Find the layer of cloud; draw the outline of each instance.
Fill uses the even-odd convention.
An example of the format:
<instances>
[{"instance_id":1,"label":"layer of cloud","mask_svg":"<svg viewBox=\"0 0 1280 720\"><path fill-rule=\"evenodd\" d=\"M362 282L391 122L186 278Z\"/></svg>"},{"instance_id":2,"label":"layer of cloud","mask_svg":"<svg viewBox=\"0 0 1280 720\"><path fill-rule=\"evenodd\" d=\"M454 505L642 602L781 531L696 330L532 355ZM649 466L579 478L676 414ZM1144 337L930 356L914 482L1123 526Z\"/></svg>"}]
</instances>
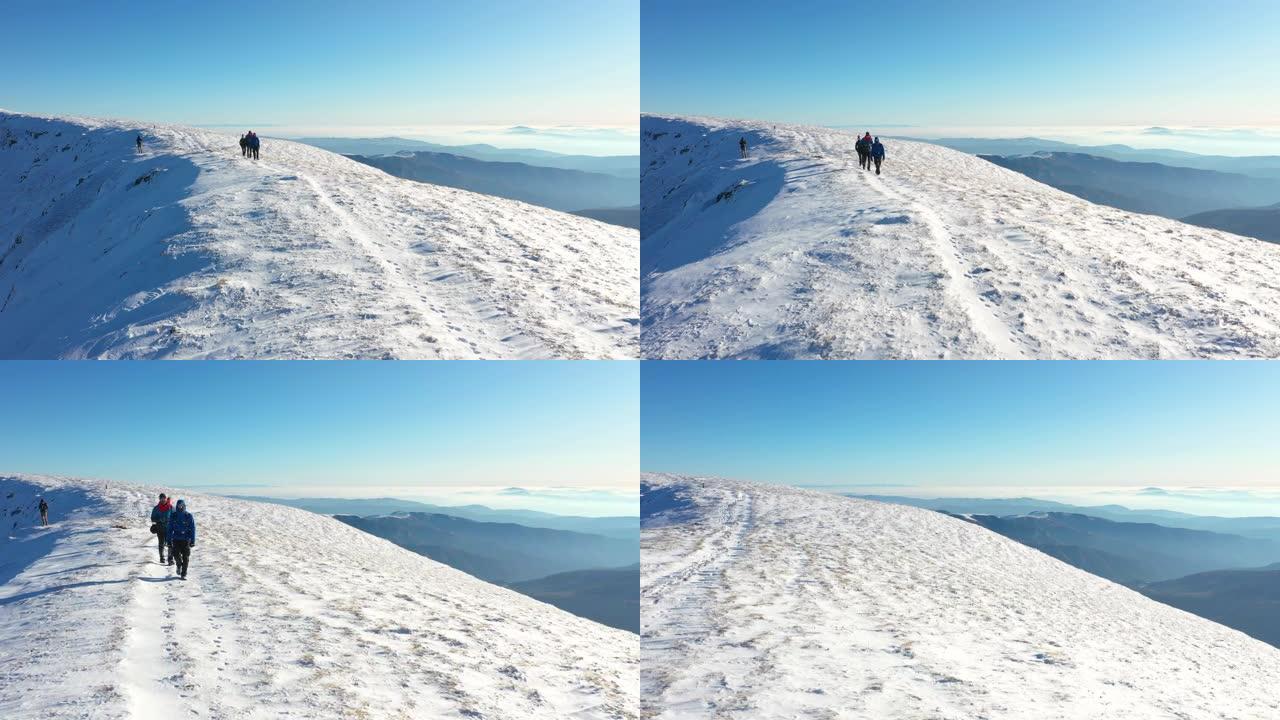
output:
<instances>
[{"instance_id":1,"label":"layer of cloud","mask_svg":"<svg viewBox=\"0 0 1280 720\"><path fill-rule=\"evenodd\" d=\"M993 138L1005 139L1034 137L1082 145L1101 145L1120 144L1143 149L1169 149L1195 153L1240 156L1265 155L1280 155L1280 127L1172 127L1168 126L1098 127L1071 126L1061 127L1022 126L1012 127L935 126L884 126L870 128L875 134L887 136L903 136L927 138Z\"/></svg>"},{"instance_id":2,"label":"layer of cloud","mask_svg":"<svg viewBox=\"0 0 1280 720\"><path fill-rule=\"evenodd\" d=\"M365 498L392 497L446 506L478 504L501 509L526 509L561 515L602 516L623 516L638 515L639 488L531 486L506 486L372 485L354 482L338 485L274 485L228 484L193 486L189 489L209 491L213 493L295 498L319 497L340 498Z\"/></svg>"},{"instance_id":3,"label":"layer of cloud","mask_svg":"<svg viewBox=\"0 0 1280 720\"><path fill-rule=\"evenodd\" d=\"M506 149L534 149L565 154L598 155L639 155L639 127L587 126L560 126L536 127L523 125L481 126L385 125L278 125L270 126L247 123L242 126L223 124L202 126L210 129L239 130L266 128L265 134L282 138L323 137L366 138L375 137L399 137L447 145L487 144Z\"/></svg>"},{"instance_id":4,"label":"layer of cloud","mask_svg":"<svg viewBox=\"0 0 1280 720\"><path fill-rule=\"evenodd\" d=\"M1192 514L1232 517L1259 516L1280 516L1280 487L1183 487L1013 486L939 486L911 485L896 486L880 485L846 485L815 488L835 492L870 495L892 495L923 498L1007 498L1030 497L1082 506L1121 505L1136 510L1167 510Z\"/></svg>"}]
</instances>

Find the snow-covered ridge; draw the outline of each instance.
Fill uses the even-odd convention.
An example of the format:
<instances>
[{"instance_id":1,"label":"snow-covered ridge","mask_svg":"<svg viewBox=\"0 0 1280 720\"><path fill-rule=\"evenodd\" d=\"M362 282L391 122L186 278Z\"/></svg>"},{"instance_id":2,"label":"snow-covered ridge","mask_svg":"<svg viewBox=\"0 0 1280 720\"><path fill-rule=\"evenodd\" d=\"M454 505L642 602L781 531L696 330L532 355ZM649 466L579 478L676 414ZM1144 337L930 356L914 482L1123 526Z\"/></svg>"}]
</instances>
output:
<instances>
[{"instance_id":1,"label":"snow-covered ridge","mask_svg":"<svg viewBox=\"0 0 1280 720\"><path fill-rule=\"evenodd\" d=\"M89 119L49 118L0 112L0 358L544 358L628 358L638 354L638 232L509 200L403 180L318 148L266 137L258 162L241 158L236 136L186 127ZM140 131L146 141L142 153L135 152L134 138Z\"/></svg>"},{"instance_id":2,"label":"snow-covered ridge","mask_svg":"<svg viewBox=\"0 0 1280 720\"><path fill-rule=\"evenodd\" d=\"M1239 632L1161 604L977 526L931 511L790 488L672 475L643 475L641 713L650 718L824 718L994 720L1057 720L1244 719L1280 717L1280 651Z\"/></svg>"},{"instance_id":3,"label":"snow-covered ridge","mask_svg":"<svg viewBox=\"0 0 1280 720\"><path fill-rule=\"evenodd\" d=\"M934 145L886 139L887 157L881 176L858 169L852 132L763 122L642 115L642 355L651 358L1204 358L1280 356L1280 246L1165 219L1095 205L973 156ZM748 140L749 159L739 159L738 140Z\"/></svg>"},{"instance_id":4,"label":"snow-covered ridge","mask_svg":"<svg viewBox=\"0 0 1280 720\"><path fill-rule=\"evenodd\" d=\"M635 635L584 620L509 590L491 585L326 517L296 509L153 487L37 476L0 476L0 717L10 720L172 716L210 718L311 718L628 719L637 717L638 645ZM155 538L148 531L148 510L162 489L186 499L199 527L187 581L177 580L171 569L158 564ZM39 493L51 502L51 527L41 530L35 509Z\"/></svg>"}]
</instances>

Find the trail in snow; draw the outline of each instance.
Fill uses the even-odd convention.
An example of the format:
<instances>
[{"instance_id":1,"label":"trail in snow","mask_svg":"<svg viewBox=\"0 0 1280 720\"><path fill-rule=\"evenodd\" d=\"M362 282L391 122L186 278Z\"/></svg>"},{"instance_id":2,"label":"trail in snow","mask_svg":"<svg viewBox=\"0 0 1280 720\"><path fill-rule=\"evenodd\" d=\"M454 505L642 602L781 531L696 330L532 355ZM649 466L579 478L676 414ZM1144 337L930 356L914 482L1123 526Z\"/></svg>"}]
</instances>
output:
<instances>
[{"instance_id":1,"label":"trail in snow","mask_svg":"<svg viewBox=\"0 0 1280 720\"><path fill-rule=\"evenodd\" d=\"M1233 630L1155 602L974 525L930 511L788 488L673 475L645 474L642 501L642 716L650 718L781 719L810 718L833 719L1074 720L1078 718L1218 720L1270 717L1280 713L1280 701L1271 690L1280 678L1280 651ZM659 492L670 509L654 513L645 508Z\"/></svg>"},{"instance_id":2,"label":"trail in snow","mask_svg":"<svg viewBox=\"0 0 1280 720\"><path fill-rule=\"evenodd\" d=\"M1280 357L1280 246L1167 220L1094 205L974 157L937 146L889 139L884 174L877 176L856 166L852 134L828 129L744 121L646 116L642 117L642 353L649 358L1131 358ZM750 158L737 158L737 138L748 138Z\"/></svg>"},{"instance_id":3,"label":"trail in snow","mask_svg":"<svg viewBox=\"0 0 1280 720\"><path fill-rule=\"evenodd\" d=\"M42 477L0 477L0 509L14 522L0 542L0 712L5 719L146 717L158 707L182 708L183 716L210 718L567 718L619 720L637 718L638 643L634 635L583 620L514 592L488 584L325 517L290 508L194 494L185 494L200 527L187 581L158 563L154 536L147 534L147 511L158 488ZM51 498L54 528L31 529L29 510L39 492Z\"/></svg>"},{"instance_id":4,"label":"trail in snow","mask_svg":"<svg viewBox=\"0 0 1280 720\"><path fill-rule=\"evenodd\" d=\"M267 358L628 358L638 354L638 235L635 231L499 198L404 180L317 148L267 137L259 162L240 157L234 136L182 127L81 119L56 119L0 112L0 357ZM146 152L135 154L131 140L137 130L147 139Z\"/></svg>"}]
</instances>

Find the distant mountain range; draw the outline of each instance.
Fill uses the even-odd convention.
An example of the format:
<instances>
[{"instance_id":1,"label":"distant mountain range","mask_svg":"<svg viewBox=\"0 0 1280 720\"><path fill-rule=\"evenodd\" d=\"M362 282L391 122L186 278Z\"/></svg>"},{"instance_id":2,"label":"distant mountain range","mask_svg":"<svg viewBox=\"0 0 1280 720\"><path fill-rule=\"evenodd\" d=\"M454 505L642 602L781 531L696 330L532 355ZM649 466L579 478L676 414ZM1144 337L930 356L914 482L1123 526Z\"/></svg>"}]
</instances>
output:
<instances>
[{"instance_id":1,"label":"distant mountain range","mask_svg":"<svg viewBox=\"0 0 1280 720\"><path fill-rule=\"evenodd\" d=\"M1253 566L1280 561L1280 543L1226 534L1170 527L1149 523L1120 522L1074 513L1049 512L1012 516L947 514L975 523L1095 574L1130 586L1171 579L1215 569Z\"/></svg>"},{"instance_id":2,"label":"distant mountain range","mask_svg":"<svg viewBox=\"0 0 1280 720\"><path fill-rule=\"evenodd\" d=\"M603 156L567 155L536 149L506 149L484 144L453 146L395 137L373 138L316 138L298 138L300 142L345 155L383 155L417 151L439 152L493 162L516 162L551 168L567 169L606 174L636 180L639 176L639 156Z\"/></svg>"},{"instance_id":3,"label":"distant mountain range","mask_svg":"<svg viewBox=\"0 0 1280 720\"><path fill-rule=\"evenodd\" d=\"M573 214L594 219L611 224L638 229L640 225L641 208L637 205L632 207L618 208L604 208L573 211Z\"/></svg>"},{"instance_id":4,"label":"distant mountain range","mask_svg":"<svg viewBox=\"0 0 1280 720\"><path fill-rule=\"evenodd\" d=\"M1082 514L1121 522L1142 523L1154 523L1170 527L1184 528L1238 535L1243 537L1269 540L1280 542L1280 517L1230 517L1202 516L1166 510L1136 510L1120 505L1082 506L1029 497L1009 498L918 498L903 496L848 494L853 497L914 506L957 514L1018 515L1053 512Z\"/></svg>"},{"instance_id":5,"label":"distant mountain range","mask_svg":"<svg viewBox=\"0 0 1280 720\"><path fill-rule=\"evenodd\" d=\"M964 520L1031 547L1089 573L1126 585L1156 600L1241 631L1280 648L1280 531L1280 517L1221 518L1158 510L1134 510L1118 505L1082 507L1031 498L986 499L980 498L919 498L853 495L860 498L927 508ZM1088 513L1055 511L1050 508L1084 511Z\"/></svg>"},{"instance_id":6,"label":"distant mountain range","mask_svg":"<svg viewBox=\"0 0 1280 720\"><path fill-rule=\"evenodd\" d=\"M984 159L1089 201L1131 211L1159 215L1176 219L1212 210L1269 205L1280 201L1280 179L1251 177L1243 174L1179 167L1150 162L1126 162L1081 153L1059 152L1041 152L1029 155L979 155Z\"/></svg>"},{"instance_id":7,"label":"distant mountain range","mask_svg":"<svg viewBox=\"0 0 1280 720\"><path fill-rule=\"evenodd\" d=\"M639 518L634 516L589 517L560 515L524 509L496 509L481 505L442 506L394 498L275 498L252 496L230 496L241 499L286 505L325 515L389 515L395 513L435 513L482 522L513 523L533 527L565 530L631 540L639 540Z\"/></svg>"},{"instance_id":8,"label":"distant mountain range","mask_svg":"<svg viewBox=\"0 0 1280 720\"><path fill-rule=\"evenodd\" d=\"M634 563L639 556L638 542L568 531L529 527L512 523L479 522L447 515L415 512L380 516L335 515L340 521L488 581L502 583L530 580L572 570L622 567Z\"/></svg>"},{"instance_id":9,"label":"distant mountain range","mask_svg":"<svg viewBox=\"0 0 1280 720\"><path fill-rule=\"evenodd\" d=\"M453 154L429 151L415 151L386 155L347 155L352 159L382 170L390 175L416 181L448 186L521 201L540 206L568 212L596 208L625 208L637 205L639 193L637 179L580 170L547 167L519 162L484 160Z\"/></svg>"},{"instance_id":10,"label":"distant mountain range","mask_svg":"<svg viewBox=\"0 0 1280 720\"><path fill-rule=\"evenodd\" d=\"M1187 223L1272 242L1280 241L1280 156L1213 156L1166 149L1140 149L1122 145L1085 146L1039 138L1030 137L1010 139L955 138L922 140L926 142L973 154L1084 199L1117 208L1178 219Z\"/></svg>"},{"instance_id":11,"label":"distant mountain range","mask_svg":"<svg viewBox=\"0 0 1280 720\"><path fill-rule=\"evenodd\" d=\"M530 527L513 523L478 522L444 514L415 512L372 516L334 515L337 520L481 579L510 588L583 617L624 630L638 632L639 541L569 531Z\"/></svg>"},{"instance_id":12,"label":"distant mountain range","mask_svg":"<svg viewBox=\"0 0 1280 720\"><path fill-rule=\"evenodd\" d=\"M1280 648L1280 563L1260 568L1237 570L1220 570L1200 573L1169 581L1154 583L1140 588L1140 592L1153 599L1234 628L1258 639Z\"/></svg>"},{"instance_id":13,"label":"distant mountain range","mask_svg":"<svg viewBox=\"0 0 1280 720\"><path fill-rule=\"evenodd\" d=\"M640 563L623 568L573 571L553 575L535 580L509 583L508 587L566 611L616 628L639 633Z\"/></svg>"},{"instance_id":14,"label":"distant mountain range","mask_svg":"<svg viewBox=\"0 0 1280 720\"><path fill-rule=\"evenodd\" d=\"M1196 214L1183 218L1184 222L1195 225L1217 229L1236 234L1272 242L1280 242L1280 203L1269 207L1214 210Z\"/></svg>"},{"instance_id":15,"label":"distant mountain range","mask_svg":"<svg viewBox=\"0 0 1280 720\"><path fill-rule=\"evenodd\" d=\"M1012 139L952 138L918 140L978 155L992 155L1009 156L1033 154L1043 152L1079 153L1126 162L1144 162L1246 175L1259 178L1280 179L1280 156L1224 156L1204 155L1169 149L1141 149L1119 144L1096 146L1086 146L1032 137Z\"/></svg>"}]
</instances>

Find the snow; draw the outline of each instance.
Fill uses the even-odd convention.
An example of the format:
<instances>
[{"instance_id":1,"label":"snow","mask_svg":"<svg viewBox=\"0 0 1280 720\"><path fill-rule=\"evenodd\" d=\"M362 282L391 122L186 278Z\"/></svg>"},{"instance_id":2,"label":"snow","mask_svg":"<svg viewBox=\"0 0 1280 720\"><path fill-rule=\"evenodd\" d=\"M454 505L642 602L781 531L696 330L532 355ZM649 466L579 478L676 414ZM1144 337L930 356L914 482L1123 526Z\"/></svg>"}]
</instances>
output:
<instances>
[{"instance_id":1,"label":"snow","mask_svg":"<svg viewBox=\"0 0 1280 720\"><path fill-rule=\"evenodd\" d=\"M179 126L74 118L49 118L0 112L0 358L633 358L638 354L638 232L509 200L403 180L329 152L289 141L264 138L260 161L241 158L237 136ZM144 136L144 152L134 151L136 133Z\"/></svg>"},{"instance_id":2,"label":"snow","mask_svg":"<svg viewBox=\"0 0 1280 720\"><path fill-rule=\"evenodd\" d=\"M926 510L796 489L676 475L642 475L646 497L657 493L666 510L642 520L641 713L646 718L827 718L992 720L1108 718L1114 720L1280 718L1280 650L1223 626L1158 603L970 523Z\"/></svg>"},{"instance_id":3,"label":"snow","mask_svg":"<svg viewBox=\"0 0 1280 720\"><path fill-rule=\"evenodd\" d=\"M158 713L199 718L355 718L636 719L639 649L635 635L584 620L514 592L491 585L321 515L286 507L169 490L186 499L199 527L187 581L159 563L155 538L148 533L150 508L161 488L31 475L0 477L0 512L6 525L0 533L0 717L7 719L150 717ZM35 510L39 493L50 499L51 527L41 530Z\"/></svg>"},{"instance_id":4,"label":"snow","mask_svg":"<svg viewBox=\"0 0 1280 720\"><path fill-rule=\"evenodd\" d=\"M646 358L892 358L1215 358L1280 356L1280 246L1165 219L1095 205L970 155L933 145L886 139L887 156L881 176L858 169L853 132L761 122L645 115L642 120L641 352ZM738 138L749 142L749 158L739 159Z\"/></svg>"}]
</instances>

